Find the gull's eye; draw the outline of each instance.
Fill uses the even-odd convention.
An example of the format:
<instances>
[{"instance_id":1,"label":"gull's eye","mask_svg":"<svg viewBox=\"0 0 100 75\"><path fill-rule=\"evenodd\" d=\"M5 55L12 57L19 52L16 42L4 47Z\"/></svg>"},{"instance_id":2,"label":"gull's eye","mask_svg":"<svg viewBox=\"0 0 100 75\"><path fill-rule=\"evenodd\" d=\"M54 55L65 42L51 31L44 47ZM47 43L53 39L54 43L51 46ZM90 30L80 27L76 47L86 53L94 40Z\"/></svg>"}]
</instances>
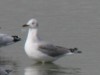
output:
<instances>
[{"instance_id":1,"label":"gull's eye","mask_svg":"<svg viewBox=\"0 0 100 75\"><path fill-rule=\"evenodd\" d=\"M32 24L35 24L33 21Z\"/></svg>"}]
</instances>

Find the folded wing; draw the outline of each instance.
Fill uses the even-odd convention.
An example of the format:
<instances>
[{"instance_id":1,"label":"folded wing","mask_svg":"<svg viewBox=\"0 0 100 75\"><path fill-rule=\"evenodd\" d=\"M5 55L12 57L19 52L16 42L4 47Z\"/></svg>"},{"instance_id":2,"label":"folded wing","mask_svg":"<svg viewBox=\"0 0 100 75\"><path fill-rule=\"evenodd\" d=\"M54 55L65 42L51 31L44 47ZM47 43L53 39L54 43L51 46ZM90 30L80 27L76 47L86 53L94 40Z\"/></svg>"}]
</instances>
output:
<instances>
[{"instance_id":1,"label":"folded wing","mask_svg":"<svg viewBox=\"0 0 100 75\"><path fill-rule=\"evenodd\" d=\"M68 48L60 47L62 46L57 46L50 44L42 44L44 45L40 45L39 48L40 51L50 56L54 57L61 56L69 52L70 50Z\"/></svg>"}]
</instances>

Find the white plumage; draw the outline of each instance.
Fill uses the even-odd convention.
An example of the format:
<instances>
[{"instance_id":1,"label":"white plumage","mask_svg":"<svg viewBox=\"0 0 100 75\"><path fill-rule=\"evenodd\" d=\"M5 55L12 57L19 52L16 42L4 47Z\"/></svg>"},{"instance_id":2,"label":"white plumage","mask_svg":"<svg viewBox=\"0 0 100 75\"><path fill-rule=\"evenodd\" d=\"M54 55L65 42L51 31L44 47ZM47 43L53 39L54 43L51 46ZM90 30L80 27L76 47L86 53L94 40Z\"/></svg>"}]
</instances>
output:
<instances>
[{"instance_id":1,"label":"white plumage","mask_svg":"<svg viewBox=\"0 0 100 75\"><path fill-rule=\"evenodd\" d=\"M29 27L28 35L25 43L25 48L24 46L26 54L31 58L33 58L35 60L45 62L49 62L53 61L66 54L80 53L81 52L77 50L77 48L72 49L72 48L67 49L69 48L63 48L65 47L58 46L51 44L45 42L41 40L40 39L38 36L38 23L36 19L33 19L29 20L25 25L24 23L23 27Z\"/></svg>"}]
</instances>

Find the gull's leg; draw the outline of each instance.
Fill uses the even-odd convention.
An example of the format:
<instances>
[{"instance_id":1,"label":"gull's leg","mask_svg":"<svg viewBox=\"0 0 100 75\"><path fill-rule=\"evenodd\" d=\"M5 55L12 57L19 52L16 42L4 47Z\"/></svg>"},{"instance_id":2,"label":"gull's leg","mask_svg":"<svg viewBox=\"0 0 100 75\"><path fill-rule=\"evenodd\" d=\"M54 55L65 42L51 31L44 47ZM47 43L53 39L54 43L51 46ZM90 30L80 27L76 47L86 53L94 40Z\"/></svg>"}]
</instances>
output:
<instances>
[{"instance_id":1,"label":"gull's leg","mask_svg":"<svg viewBox=\"0 0 100 75\"><path fill-rule=\"evenodd\" d=\"M39 64L40 64L43 62L41 61L36 62Z\"/></svg>"},{"instance_id":2,"label":"gull's leg","mask_svg":"<svg viewBox=\"0 0 100 75\"><path fill-rule=\"evenodd\" d=\"M46 64L45 63L45 61L42 61L42 65Z\"/></svg>"}]
</instances>

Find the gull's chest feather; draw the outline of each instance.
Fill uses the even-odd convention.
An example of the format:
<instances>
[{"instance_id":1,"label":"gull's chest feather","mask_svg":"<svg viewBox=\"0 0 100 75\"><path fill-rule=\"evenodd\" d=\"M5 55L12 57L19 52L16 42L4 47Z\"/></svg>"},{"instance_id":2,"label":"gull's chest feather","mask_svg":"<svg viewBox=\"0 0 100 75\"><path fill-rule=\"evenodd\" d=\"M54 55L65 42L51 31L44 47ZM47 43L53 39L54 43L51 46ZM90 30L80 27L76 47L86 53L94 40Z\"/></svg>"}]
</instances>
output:
<instances>
[{"instance_id":1,"label":"gull's chest feather","mask_svg":"<svg viewBox=\"0 0 100 75\"><path fill-rule=\"evenodd\" d=\"M39 45L37 44L39 43L34 43L26 42L25 46L25 50L34 51L32 50L37 50Z\"/></svg>"}]
</instances>

